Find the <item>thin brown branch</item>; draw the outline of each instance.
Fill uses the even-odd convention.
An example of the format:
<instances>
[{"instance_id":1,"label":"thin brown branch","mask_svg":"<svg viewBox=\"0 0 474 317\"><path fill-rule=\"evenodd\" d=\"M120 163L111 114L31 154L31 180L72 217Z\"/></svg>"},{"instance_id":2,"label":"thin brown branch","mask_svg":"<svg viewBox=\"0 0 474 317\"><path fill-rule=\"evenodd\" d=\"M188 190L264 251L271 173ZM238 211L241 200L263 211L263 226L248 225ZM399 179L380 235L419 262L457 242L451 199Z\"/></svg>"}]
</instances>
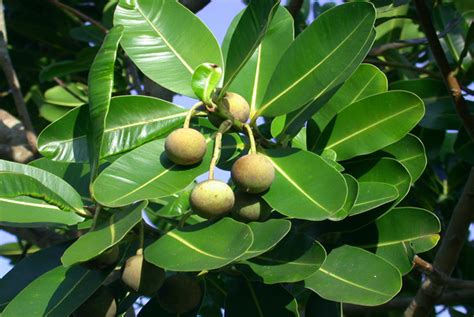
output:
<instances>
[{"instance_id":1,"label":"thin brown branch","mask_svg":"<svg viewBox=\"0 0 474 317\"><path fill-rule=\"evenodd\" d=\"M49 2L57 7L66 11L72 14L77 17L83 21L85 21L89 22L100 30L105 33L109 30L98 21L94 19L74 8L63 3L58 0L48 0L48 3Z\"/></svg>"},{"instance_id":2,"label":"thin brown branch","mask_svg":"<svg viewBox=\"0 0 474 317\"><path fill-rule=\"evenodd\" d=\"M37 149L37 139L32 122L29 115L23 95L21 89L17 74L14 68L9 54L8 49L7 43L4 36L5 30L0 30L0 66L2 69L8 82L14 101L18 114L25 128L28 143L32 151L36 153Z\"/></svg>"},{"instance_id":3,"label":"thin brown branch","mask_svg":"<svg viewBox=\"0 0 474 317\"><path fill-rule=\"evenodd\" d=\"M350 304L344 304L343 309L345 315L355 315L366 314L370 312L382 312L386 314L387 311L396 310L402 310L406 308L412 301L413 297L400 296L393 299L387 303L379 306L370 307L354 305ZM462 289L444 293L435 303L437 305L450 305L466 304L471 303L474 299L474 289Z\"/></svg>"},{"instance_id":4,"label":"thin brown branch","mask_svg":"<svg viewBox=\"0 0 474 317\"><path fill-rule=\"evenodd\" d=\"M443 272L440 271L436 268L432 264L428 262L416 255L413 260L414 266L421 271L426 275L430 277L431 280L439 284L444 284L447 288L462 289L474 289L474 281L470 280L464 280L455 278L451 278Z\"/></svg>"},{"instance_id":5,"label":"thin brown branch","mask_svg":"<svg viewBox=\"0 0 474 317\"><path fill-rule=\"evenodd\" d=\"M55 77L52 79L66 91L79 101L84 103L88 103L88 101L84 99L69 88L66 83L59 78L57 77Z\"/></svg>"},{"instance_id":6,"label":"thin brown branch","mask_svg":"<svg viewBox=\"0 0 474 317\"><path fill-rule=\"evenodd\" d=\"M435 30L431 18L430 11L426 4L425 0L414 0L414 2L419 19L428 40L429 45L438 66L443 76L443 79L452 96L455 105L456 111L470 137L474 140L474 118L470 113L466 103L462 95L461 87L453 71L450 66Z\"/></svg>"},{"instance_id":7,"label":"thin brown branch","mask_svg":"<svg viewBox=\"0 0 474 317\"><path fill-rule=\"evenodd\" d=\"M412 317L429 316L434 306L442 296L446 285L446 277L450 276L455 267L464 244L468 233L468 229L474 212L474 168L472 168L465 186L460 198L453 212L444 237L434 259L431 272L438 272L434 274L429 274L418 291L415 297L410 303L405 312L405 316ZM429 266L423 265L429 271ZM445 277L439 278L440 274Z\"/></svg>"},{"instance_id":8,"label":"thin brown branch","mask_svg":"<svg viewBox=\"0 0 474 317\"><path fill-rule=\"evenodd\" d=\"M301 10L302 6L303 6L304 0L290 0L288 5L287 8L289 12L293 17L295 20Z\"/></svg>"},{"instance_id":9,"label":"thin brown branch","mask_svg":"<svg viewBox=\"0 0 474 317\"><path fill-rule=\"evenodd\" d=\"M409 64L407 64L396 62L388 61L384 61L377 59L373 59L367 58L366 57L365 62L378 66L394 68L401 68L410 70L419 73L426 74L434 78L442 79L441 78L437 73L436 73L426 69L417 67Z\"/></svg>"}]
</instances>

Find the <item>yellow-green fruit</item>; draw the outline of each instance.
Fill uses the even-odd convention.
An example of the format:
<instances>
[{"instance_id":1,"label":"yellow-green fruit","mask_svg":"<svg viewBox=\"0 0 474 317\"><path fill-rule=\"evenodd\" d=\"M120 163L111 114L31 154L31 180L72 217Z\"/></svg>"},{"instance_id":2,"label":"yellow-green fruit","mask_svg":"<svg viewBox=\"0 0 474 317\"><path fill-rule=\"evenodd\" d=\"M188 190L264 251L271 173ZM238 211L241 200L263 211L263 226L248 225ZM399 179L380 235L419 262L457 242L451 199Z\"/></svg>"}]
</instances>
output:
<instances>
[{"instance_id":1,"label":"yellow-green fruit","mask_svg":"<svg viewBox=\"0 0 474 317\"><path fill-rule=\"evenodd\" d=\"M266 191L271 185L275 176L274 168L270 160L265 156L258 154L249 154L240 158L233 164L231 172L232 178L236 185L244 191L250 193L260 193Z\"/></svg>"},{"instance_id":2,"label":"yellow-green fruit","mask_svg":"<svg viewBox=\"0 0 474 317\"><path fill-rule=\"evenodd\" d=\"M118 246L113 246L94 258L82 264L86 267L90 269L103 269L110 266L116 264L119 259L120 254L120 250Z\"/></svg>"},{"instance_id":3,"label":"yellow-green fruit","mask_svg":"<svg viewBox=\"0 0 474 317\"><path fill-rule=\"evenodd\" d=\"M202 291L197 280L195 278L182 274L177 274L166 279L158 294L158 301L163 309L172 314L182 314L190 311L197 307L200 303L202 298Z\"/></svg>"},{"instance_id":4,"label":"yellow-green fruit","mask_svg":"<svg viewBox=\"0 0 474 317\"><path fill-rule=\"evenodd\" d=\"M190 197L190 203L193 210L200 216L207 219L213 219L222 216L231 210L234 204L234 194L231 188L224 182L217 180L207 180L197 185L192 191Z\"/></svg>"},{"instance_id":5,"label":"yellow-green fruit","mask_svg":"<svg viewBox=\"0 0 474 317\"><path fill-rule=\"evenodd\" d=\"M163 269L153 265L145 260L141 253L131 257L126 261L124 269L122 273L122 282L136 292L145 295L150 296L157 292L164 282L165 276L165 272Z\"/></svg>"},{"instance_id":6,"label":"yellow-green fruit","mask_svg":"<svg viewBox=\"0 0 474 317\"><path fill-rule=\"evenodd\" d=\"M73 314L74 317L115 317L117 312L117 307L115 299L109 289L103 286L101 286L98 290L77 309Z\"/></svg>"},{"instance_id":7,"label":"yellow-green fruit","mask_svg":"<svg viewBox=\"0 0 474 317\"><path fill-rule=\"evenodd\" d=\"M219 103L218 106L223 108L228 112L236 119L244 123L248 121L250 113L250 107L248 103L241 95L231 92L227 92L226 94ZM219 126L223 120L215 115L211 113L209 116L209 120L216 126Z\"/></svg>"},{"instance_id":8,"label":"yellow-green fruit","mask_svg":"<svg viewBox=\"0 0 474 317\"><path fill-rule=\"evenodd\" d=\"M189 128L181 128L172 132L165 140L165 149L167 157L173 162L179 165L191 165L200 162L206 153L207 145L204 136L197 130Z\"/></svg>"},{"instance_id":9,"label":"yellow-green fruit","mask_svg":"<svg viewBox=\"0 0 474 317\"><path fill-rule=\"evenodd\" d=\"M265 221L270 216L272 209L260 196L254 194L250 194L242 191L237 191L235 194L235 202L234 206L232 210L232 217L237 220L244 222L261 221Z\"/></svg>"}]
</instances>

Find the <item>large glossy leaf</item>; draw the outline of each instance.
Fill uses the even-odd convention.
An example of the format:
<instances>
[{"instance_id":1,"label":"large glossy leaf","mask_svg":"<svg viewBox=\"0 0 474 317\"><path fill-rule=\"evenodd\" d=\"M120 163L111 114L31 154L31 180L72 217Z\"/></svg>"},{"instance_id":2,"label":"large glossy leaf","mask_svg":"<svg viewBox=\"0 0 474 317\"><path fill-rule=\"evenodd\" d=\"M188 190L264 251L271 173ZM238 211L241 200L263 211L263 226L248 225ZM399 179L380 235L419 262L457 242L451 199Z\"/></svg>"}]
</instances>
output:
<instances>
[{"instance_id":1,"label":"large glossy leaf","mask_svg":"<svg viewBox=\"0 0 474 317\"><path fill-rule=\"evenodd\" d=\"M359 190L357 198L355 203L349 212L349 215L356 215L367 211L377 207L394 200L399 196L397 188L393 185L387 183L377 182L359 182Z\"/></svg>"},{"instance_id":2,"label":"large glossy leaf","mask_svg":"<svg viewBox=\"0 0 474 317\"><path fill-rule=\"evenodd\" d=\"M252 222L248 224L253 233L253 241L252 246L238 259L241 261L255 257L267 251L276 245L280 240L284 238L289 231L291 227L291 222L287 220L281 219L270 219L264 222Z\"/></svg>"},{"instance_id":3,"label":"large glossy leaf","mask_svg":"<svg viewBox=\"0 0 474 317\"><path fill-rule=\"evenodd\" d=\"M89 95L89 116L88 139L89 161L91 165L91 183L98 174L98 169L102 145L103 145L105 125L110 103L114 82L114 68L119 42L122 37L124 29L123 26L116 26L108 32L100 49L91 66L88 77Z\"/></svg>"},{"instance_id":4,"label":"large glossy leaf","mask_svg":"<svg viewBox=\"0 0 474 317\"><path fill-rule=\"evenodd\" d=\"M222 55L218 43L208 28L191 12L177 1L159 0L120 0L115 12L114 25L125 25L125 31L121 44L127 54L144 74L157 83L175 92L189 96L195 96L191 87L191 78L197 66L206 62L223 66Z\"/></svg>"},{"instance_id":5,"label":"large glossy leaf","mask_svg":"<svg viewBox=\"0 0 474 317\"><path fill-rule=\"evenodd\" d=\"M375 18L375 11L373 5L366 3L350 3L335 7L321 15L307 28L300 34L283 55L270 81L261 106L257 112L258 115L275 116L291 112L301 107L308 102L319 97L333 87L341 83L333 79L339 77L342 71L346 71L348 76L358 65L354 65L352 71L347 69L348 60L366 44L369 37L373 36L372 30ZM341 23L334 24L335 19Z\"/></svg>"},{"instance_id":6,"label":"large glossy leaf","mask_svg":"<svg viewBox=\"0 0 474 317\"><path fill-rule=\"evenodd\" d=\"M385 259L397 267L402 274L408 273L412 267L412 259L414 254L428 251L436 245L439 239L439 233L441 229L440 223L437 217L432 213L423 209L411 207L399 207L393 209L369 225L357 231L347 234L343 238L346 242L372 251L379 256Z\"/></svg>"},{"instance_id":7,"label":"large glossy leaf","mask_svg":"<svg viewBox=\"0 0 474 317\"><path fill-rule=\"evenodd\" d=\"M348 194L345 202L342 208L335 214L329 218L330 220L337 221L344 219L348 216L358 197L359 193L359 184L356 179L352 176L348 174L343 174L348 190Z\"/></svg>"},{"instance_id":8,"label":"large glossy leaf","mask_svg":"<svg viewBox=\"0 0 474 317\"><path fill-rule=\"evenodd\" d=\"M229 44L229 50L226 57L225 73L223 91L225 91L256 50L265 34L278 7L280 0L252 0L244 11L236 26Z\"/></svg>"},{"instance_id":9,"label":"large glossy leaf","mask_svg":"<svg viewBox=\"0 0 474 317\"><path fill-rule=\"evenodd\" d=\"M259 107L271 76L278 62L285 51L292 41L294 36L293 20L291 15L284 7L280 6L277 10L262 41L251 57L237 75L235 79L230 86L229 90L240 94L249 102L251 110L251 117ZM222 46L224 50L230 39L241 16L239 14L232 22L228 30Z\"/></svg>"},{"instance_id":10,"label":"large glossy leaf","mask_svg":"<svg viewBox=\"0 0 474 317\"><path fill-rule=\"evenodd\" d=\"M0 281L0 287L2 290L0 293L0 311L2 311L7 304L24 288L38 277L56 267L61 265L60 258L66 246L62 244L45 249L36 252L27 256L15 265Z\"/></svg>"},{"instance_id":11,"label":"large glossy leaf","mask_svg":"<svg viewBox=\"0 0 474 317\"><path fill-rule=\"evenodd\" d=\"M233 288L226 300L225 307L225 317L257 316L262 317L299 317L297 300L280 285L267 285L259 283L251 283L246 281Z\"/></svg>"},{"instance_id":12,"label":"large glossy leaf","mask_svg":"<svg viewBox=\"0 0 474 317\"><path fill-rule=\"evenodd\" d=\"M73 225L82 222L84 219L75 213L71 212L66 212L54 205L47 204L43 200L20 196L18 197L10 198L0 197L0 225L19 227L41 227L50 226ZM35 181L34 179L28 178L27 182Z\"/></svg>"},{"instance_id":13,"label":"large glossy leaf","mask_svg":"<svg viewBox=\"0 0 474 317\"><path fill-rule=\"evenodd\" d=\"M409 134L399 141L384 148L380 151L384 154L388 154L396 159L407 169L411 176L413 183L420 177L425 169L427 163L427 159L424 146L420 139L412 134Z\"/></svg>"},{"instance_id":14,"label":"large glossy leaf","mask_svg":"<svg viewBox=\"0 0 474 317\"><path fill-rule=\"evenodd\" d=\"M286 236L275 248L268 252L253 258L245 262L266 284L285 283L290 283L300 281L308 277L318 270L325 260L326 256L326 252L322 245L318 242L305 235L293 232Z\"/></svg>"},{"instance_id":15,"label":"large glossy leaf","mask_svg":"<svg viewBox=\"0 0 474 317\"><path fill-rule=\"evenodd\" d=\"M168 160L164 151L164 139L154 141L150 142L124 155L115 161L101 173L94 183L93 187L95 199L104 205L113 207L127 205L136 201L167 196L171 195L182 190L188 185L198 176L206 172L208 168L212 151L209 147L205 157L202 162L197 165L189 166L180 166L175 164ZM141 169L136 169L138 165Z\"/></svg>"},{"instance_id":16,"label":"large glossy leaf","mask_svg":"<svg viewBox=\"0 0 474 317\"><path fill-rule=\"evenodd\" d=\"M229 218L224 218L215 223L206 222L186 227L182 229L175 229L168 232L152 244L145 249L145 256L147 261L165 269L176 271L197 271L215 269L226 265L237 259L241 256L252 246L253 236L252 232L248 226Z\"/></svg>"},{"instance_id":17,"label":"large glossy leaf","mask_svg":"<svg viewBox=\"0 0 474 317\"><path fill-rule=\"evenodd\" d=\"M106 250L120 242L125 236L142 218L142 210L146 207L147 203L146 201L116 212L108 218L100 220L95 228L82 236L67 249L61 259L64 266L70 266L81 262L85 262L99 255Z\"/></svg>"},{"instance_id":18,"label":"large glossy leaf","mask_svg":"<svg viewBox=\"0 0 474 317\"><path fill-rule=\"evenodd\" d=\"M305 286L319 294L323 298L330 300L361 305L374 306L382 304L388 301L392 298L400 291L402 283L400 274L396 268L388 262L376 255L362 249L346 245L332 250L322 267L314 274L305 280Z\"/></svg>"},{"instance_id":19,"label":"large glossy leaf","mask_svg":"<svg viewBox=\"0 0 474 317\"><path fill-rule=\"evenodd\" d=\"M424 111L423 101L415 95L411 93L399 91L391 91L370 96L354 103L342 110L329 125L325 128L317 142L316 149L331 149L337 152L337 160L345 160L360 155L371 153L395 142L404 137L418 122L423 117Z\"/></svg>"},{"instance_id":20,"label":"large glossy leaf","mask_svg":"<svg viewBox=\"0 0 474 317\"><path fill-rule=\"evenodd\" d=\"M140 96L120 96L111 99L110 108L106 120L101 158L123 152L134 148L148 141L165 134L183 122L186 115L186 109L180 107L166 101L152 97ZM40 135L38 141L38 147L41 154L53 160L72 162L88 162L87 135L88 125L87 121L89 108L85 105L71 111L64 117L48 126Z\"/></svg>"},{"instance_id":21,"label":"large glossy leaf","mask_svg":"<svg viewBox=\"0 0 474 317\"><path fill-rule=\"evenodd\" d=\"M66 211L83 211L83 206L80 195L66 182L57 176L50 173L34 167L22 164L0 160L0 167L2 183L1 190L6 197L25 196L40 198Z\"/></svg>"},{"instance_id":22,"label":"large glossy leaf","mask_svg":"<svg viewBox=\"0 0 474 317\"><path fill-rule=\"evenodd\" d=\"M296 218L312 220L322 220L328 218L342 208L346 199L347 193L347 187L343 176L332 167L327 164L321 157L313 153L299 150L270 150L265 152L275 168L275 179L271 187L263 196L270 206L279 212L288 216Z\"/></svg>"},{"instance_id":23,"label":"large glossy leaf","mask_svg":"<svg viewBox=\"0 0 474 317\"><path fill-rule=\"evenodd\" d=\"M388 86L388 82L385 74L376 67L369 64L361 64L353 74L351 75L331 98L313 117L313 118L320 133L334 117L342 110L349 105L361 99L371 95L387 91Z\"/></svg>"},{"instance_id":24,"label":"large glossy leaf","mask_svg":"<svg viewBox=\"0 0 474 317\"><path fill-rule=\"evenodd\" d=\"M81 266L75 266L67 268L59 266L44 274L35 280L20 292L8 305L2 313L2 317L12 317L23 316L40 317L44 316L55 317L61 317L68 316L99 288L109 273L109 271L89 270Z\"/></svg>"}]
</instances>

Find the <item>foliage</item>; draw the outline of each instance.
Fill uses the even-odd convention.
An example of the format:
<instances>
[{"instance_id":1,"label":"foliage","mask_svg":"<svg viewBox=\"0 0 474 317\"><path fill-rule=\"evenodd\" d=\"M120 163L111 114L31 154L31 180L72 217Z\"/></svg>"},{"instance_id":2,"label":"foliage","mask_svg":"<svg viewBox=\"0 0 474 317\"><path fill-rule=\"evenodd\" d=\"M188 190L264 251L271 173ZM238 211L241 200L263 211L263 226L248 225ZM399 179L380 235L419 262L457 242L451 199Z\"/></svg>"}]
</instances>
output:
<instances>
[{"instance_id":1,"label":"foliage","mask_svg":"<svg viewBox=\"0 0 474 317\"><path fill-rule=\"evenodd\" d=\"M473 142L462 130L450 96L439 77L410 4L387 1L359 2L322 6L305 4L294 18L277 0L253 1L232 21L221 48L206 24L177 1L159 0L99 1L87 8L82 1L69 1L109 29L106 35L94 24L80 22L70 11L66 14L53 5L23 0L5 2L13 56L30 110L39 131L38 150L42 157L26 165L0 160L0 225L7 227L31 228L45 227L71 241L36 251L19 261L0 282L1 316L70 316L104 284L113 290L120 317L140 298L117 279L126 259L143 251L146 261L167 271L167 276L191 276L199 281L199 304L184 312L172 312L154 295L138 316L222 316L266 316L340 316L345 303L374 307L388 302L400 293L413 297L423 277L413 269L412 260L419 253L431 260L442 228L450 216L473 160ZM210 169L230 170L236 159L256 151L273 165L275 176L269 190L254 195L273 210L268 220L245 222L228 214L207 220L194 213L188 198L197 182ZM432 9L438 31L448 30L442 40L463 85L471 84L474 72L472 34L473 9L463 0L437 4ZM181 167L166 156L165 137L183 124L204 134L208 151L199 163ZM190 110L155 96L134 95L149 92L149 84L197 99L197 105ZM250 116L248 122L237 121L221 101L227 92L238 93L248 101ZM456 275L472 279L472 245L466 245ZM392 42L404 43L399 49L375 50ZM306 25L310 8L317 19ZM6 97L5 108L13 110L13 101ZM240 189L230 180L224 179L236 191Z\"/></svg>"}]
</instances>

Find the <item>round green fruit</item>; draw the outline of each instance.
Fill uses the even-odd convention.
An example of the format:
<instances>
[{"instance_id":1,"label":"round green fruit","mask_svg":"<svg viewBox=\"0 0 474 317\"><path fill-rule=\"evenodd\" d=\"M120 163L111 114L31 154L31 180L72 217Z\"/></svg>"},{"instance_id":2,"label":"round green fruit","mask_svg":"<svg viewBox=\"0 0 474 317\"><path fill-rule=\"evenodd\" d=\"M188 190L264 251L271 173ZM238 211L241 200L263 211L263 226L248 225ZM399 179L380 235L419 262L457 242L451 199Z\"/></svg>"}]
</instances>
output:
<instances>
[{"instance_id":1,"label":"round green fruit","mask_svg":"<svg viewBox=\"0 0 474 317\"><path fill-rule=\"evenodd\" d=\"M110 291L107 287L102 286L89 298L73 313L73 317L115 317L117 312L117 307L116 302L114 297Z\"/></svg>"},{"instance_id":2,"label":"round green fruit","mask_svg":"<svg viewBox=\"0 0 474 317\"><path fill-rule=\"evenodd\" d=\"M167 157L176 164L181 165L192 165L200 162L206 153L207 145L204 136L197 130L189 128L181 128L172 132L165 140L165 149Z\"/></svg>"},{"instance_id":3,"label":"round green fruit","mask_svg":"<svg viewBox=\"0 0 474 317\"><path fill-rule=\"evenodd\" d=\"M259 196L254 194L250 194L242 191L237 191L235 194L235 203L232 209L232 217L237 220L244 222L261 221L265 221L270 215L273 209Z\"/></svg>"},{"instance_id":4,"label":"round green fruit","mask_svg":"<svg viewBox=\"0 0 474 317\"><path fill-rule=\"evenodd\" d=\"M202 291L197 280L194 278L184 274L177 274L166 279L158 294L158 301L163 309L172 314L182 314L190 311L196 308L200 304L202 297Z\"/></svg>"},{"instance_id":5,"label":"round green fruit","mask_svg":"<svg viewBox=\"0 0 474 317\"><path fill-rule=\"evenodd\" d=\"M126 261L124 269L122 273L122 279L123 283L136 292L145 295L150 296L156 293L163 284L165 277L165 272L163 269L153 265L145 260L143 254L138 254L131 257Z\"/></svg>"},{"instance_id":6,"label":"round green fruit","mask_svg":"<svg viewBox=\"0 0 474 317\"><path fill-rule=\"evenodd\" d=\"M241 122L244 123L248 121L250 113L250 107L247 101L240 95L236 93L228 92L226 94L218 104L218 106L226 110L232 117ZM211 113L208 117L211 122L217 127L221 124L223 120L216 115Z\"/></svg>"},{"instance_id":7,"label":"round green fruit","mask_svg":"<svg viewBox=\"0 0 474 317\"><path fill-rule=\"evenodd\" d=\"M115 245L101 253L101 254L90 260L82 264L87 268L90 269L98 269L98 270L106 268L117 263L119 259L120 255L120 251L119 247Z\"/></svg>"},{"instance_id":8,"label":"round green fruit","mask_svg":"<svg viewBox=\"0 0 474 317\"><path fill-rule=\"evenodd\" d=\"M274 179L275 175L274 167L268 158L259 154L249 154L240 158L233 164L231 173L234 183L244 191L250 193L260 193L266 191L271 185Z\"/></svg>"},{"instance_id":9,"label":"round green fruit","mask_svg":"<svg viewBox=\"0 0 474 317\"><path fill-rule=\"evenodd\" d=\"M235 200L233 191L226 183L219 180L207 180L197 185L192 191L190 197L190 203L193 210L200 216L207 219L213 219L224 215L232 209Z\"/></svg>"}]
</instances>

